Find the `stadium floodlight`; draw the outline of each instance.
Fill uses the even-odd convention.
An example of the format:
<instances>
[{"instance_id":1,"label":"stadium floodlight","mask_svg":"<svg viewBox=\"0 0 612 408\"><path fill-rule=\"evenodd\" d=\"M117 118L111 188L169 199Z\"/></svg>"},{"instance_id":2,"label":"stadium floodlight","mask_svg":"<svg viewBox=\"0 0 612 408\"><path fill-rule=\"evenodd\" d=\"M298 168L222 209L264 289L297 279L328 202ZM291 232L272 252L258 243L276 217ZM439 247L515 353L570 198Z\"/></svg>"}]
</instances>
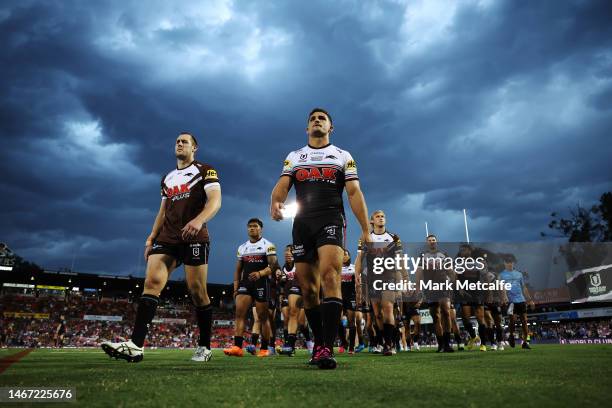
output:
<instances>
[{"instance_id":1,"label":"stadium floodlight","mask_svg":"<svg viewBox=\"0 0 612 408\"><path fill-rule=\"evenodd\" d=\"M297 202L295 202L285 206L285 207L281 209L281 213L284 219L290 218L293 219L297 214L298 210L298 206Z\"/></svg>"},{"instance_id":2,"label":"stadium floodlight","mask_svg":"<svg viewBox=\"0 0 612 408\"><path fill-rule=\"evenodd\" d=\"M463 209L464 220L466 239L467 243L469 244L470 242L468 229L467 218L466 209Z\"/></svg>"},{"instance_id":3,"label":"stadium floodlight","mask_svg":"<svg viewBox=\"0 0 612 408\"><path fill-rule=\"evenodd\" d=\"M426 237L430 236L429 235L428 227L428 223L426 221L425 223Z\"/></svg>"}]
</instances>

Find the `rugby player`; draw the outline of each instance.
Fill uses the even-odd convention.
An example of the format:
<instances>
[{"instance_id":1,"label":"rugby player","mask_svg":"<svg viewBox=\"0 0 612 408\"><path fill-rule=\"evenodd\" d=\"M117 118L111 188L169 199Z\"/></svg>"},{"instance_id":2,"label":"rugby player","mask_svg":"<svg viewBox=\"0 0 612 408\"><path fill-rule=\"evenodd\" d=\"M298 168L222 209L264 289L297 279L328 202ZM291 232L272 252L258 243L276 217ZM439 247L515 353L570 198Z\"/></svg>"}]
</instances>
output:
<instances>
[{"instance_id":1,"label":"rugby player","mask_svg":"<svg viewBox=\"0 0 612 408\"><path fill-rule=\"evenodd\" d=\"M210 349L210 340L212 325L212 307L206 288L209 252L209 236L206 225L214 216L221 207L221 189L216 170L210 165L194 160L198 145L196 138L190 132L181 132L176 140L175 149L177 167L161 179L161 204L151 232L145 243L144 256L147 266L143 294L139 300L131 340L117 343L103 342L100 347L111 357L124 359L130 362L142 361L144 342L159 302L159 297L172 271L182 263L184 264L186 283L196 310L196 315L200 333L198 345L192 358L193 361L209 361L213 355Z\"/></svg>"},{"instance_id":2,"label":"rugby player","mask_svg":"<svg viewBox=\"0 0 612 408\"><path fill-rule=\"evenodd\" d=\"M330 143L330 135L333 130L332 118L324 109L316 108L309 113L307 127L308 145L291 153L286 157L282 173L271 194L271 217L275 220L281 220L285 201L291 187L295 186L298 211L293 224L293 253L296 264L296 271L301 287L306 316L315 338L315 347L311 361L322 369L334 369L337 365L332 353L342 310L340 279L344 241L345 220L342 194L345 187L350 205L361 227L363 239L369 241L366 203L359 185L356 164L349 152L340 149ZM320 287L324 296L320 303L319 297Z\"/></svg>"},{"instance_id":3,"label":"rugby player","mask_svg":"<svg viewBox=\"0 0 612 408\"><path fill-rule=\"evenodd\" d=\"M394 307L396 295L393 291L384 290L382 291L375 291L372 285L368 284L367 292L368 291L371 304L373 317L372 322L378 330L377 335L377 348L384 342L382 351L383 355L389 356L393 354L394 335L396 327L396 323L394 313ZM368 270L371 270L374 256L393 257L397 254L403 254L400 237L396 234L391 233L386 230L386 218L385 213L381 210L374 211L369 219L372 226L372 231L369 235L372 243L383 243L386 247L378 249L378 246L369 253L369 249L363 242L359 242L357 259L355 263L356 267L356 275L361 275L363 258L365 255ZM385 271L383 282L395 282L397 272L394 267L393 270Z\"/></svg>"},{"instance_id":4,"label":"rugby player","mask_svg":"<svg viewBox=\"0 0 612 408\"><path fill-rule=\"evenodd\" d=\"M275 246L262 236L263 222L257 218L251 218L247 223L247 231L249 239L238 248L237 254L238 258L234 275L234 291L236 307L234 346L223 350L227 356L243 357L243 348L245 322L249 308L254 300L255 302L256 313L261 326L261 346L257 357L266 357L270 354L268 348L271 337L271 328L269 317L270 276L276 273L278 266Z\"/></svg>"},{"instance_id":5,"label":"rugby player","mask_svg":"<svg viewBox=\"0 0 612 408\"><path fill-rule=\"evenodd\" d=\"M284 279L284 295L283 302L287 304L283 309L284 318L287 323L287 335L281 353L290 356L295 355L295 346L300 314L302 307L302 293L296 275L296 269L292 252L292 245L287 245L285 249L285 263L283 267L282 272Z\"/></svg>"},{"instance_id":6,"label":"rugby player","mask_svg":"<svg viewBox=\"0 0 612 408\"><path fill-rule=\"evenodd\" d=\"M519 317L522 327L522 349L530 349L528 335L527 312L527 305L530 309L534 309L534 305L525 283L522 273L514 269L514 259L508 256L504 261L504 270L499 275L499 279L511 284L511 288L507 293L509 303L507 313L509 317L509 343L511 347L515 347L515 340L514 333L516 316Z\"/></svg>"},{"instance_id":7,"label":"rugby player","mask_svg":"<svg viewBox=\"0 0 612 408\"><path fill-rule=\"evenodd\" d=\"M343 308L347 318L349 331L348 342L342 327L341 340L344 346L348 344L348 353L353 354L355 350L355 345L356 325L355 312L357 308L356 299L355 272L355 268L351 261L350 252L346 249L344 249L342 272L341 273L341 289L343 305Z\"/></svg>"},{"instance_id":8,"label":"rugby player","mask_svg":"<svg viewBox=\"0 0 612 408\"><path fill-rule=\"evenodd\" d=\"M429 305L430 313L432 317L438 346L437 352L454 352L454 350L450 345L450 335L452 327L451 317L450 292L442 290L428 290L424 295ZM444 269L441 265L448 256L445 252L439 250L437 246L437 238L433 233L426 237L427 247L422 256L424 266L417 271L418 276L422 276L416 280L431 281L435 283L443 283L450 279L450 274L455 272Z\"/></svg>"},{"instance_id":9,"label":"rugby player","mask_svg":"<svg viewBox=\"0 0 612 408\"><path fill-rule=\"evenodd\" d=\"M484 314L484 296L482 291L474 290L458 291L458 299L460 306L462 323L469 335L467 346L468 350L472 349L476 343L482 342L482 338L486 340L486 335L485 331L487 327ZM476 255L469 244L462 244L456 258L462 258L462 263L465 269L462 274L457 273L457 280L460 282L468 282L468 284L476 283L480 281L484 271L484 269L478 267L475 262L465 262L465 260L470 258L475 259ZM471 321L471 316L475 316L478 322L479 332L478 336Z\"/></svg>"}]
</instances>

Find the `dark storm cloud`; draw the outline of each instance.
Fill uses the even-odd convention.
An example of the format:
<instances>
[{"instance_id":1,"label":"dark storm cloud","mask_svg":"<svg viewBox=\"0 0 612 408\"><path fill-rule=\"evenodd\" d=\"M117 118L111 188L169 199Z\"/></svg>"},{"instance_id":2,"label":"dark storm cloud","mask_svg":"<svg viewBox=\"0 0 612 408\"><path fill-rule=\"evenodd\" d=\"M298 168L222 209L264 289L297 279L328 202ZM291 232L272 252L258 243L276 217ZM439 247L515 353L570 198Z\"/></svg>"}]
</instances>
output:
<instances>
[{"instance_id":1,"label":"dark storm cloud","mask_svg":"<svg viewBox=\"0 0 612 408\"><path fill-rule=\"evenodd\" d=\"M210 280L228 281L233 267L235 247L246 238L243 224L252 214L267 219L268 197L286 153L305 144L305 115L312 106L323 105L332 112L336 129L332 140L355 156L369 207L386 209L393 230L406 239L422 239L425 220L449 240L463 239L461 208L470 211L472 234L482 240L534 240L547 224L549 213L582 202L586 205L611 188L608 133L612 123L612 8L608 2L354 2L231 2L221 1L203 3L129 2L21 2L0 6L0 86L0 133L6 147L0 154L3 239L20 254L49 267L70 266L86 271L143 274L139 254L158 205L160 176L173 167L172 150L174 136L181 130L194 131L200 142L200 159L213 163L223 179L224 208L210 226L214 240ZM266 222L266 234L280 246L288 240L290 225ZM356 241L358 228L351 220L348 243Z\"/></svg>"}]
</instances>

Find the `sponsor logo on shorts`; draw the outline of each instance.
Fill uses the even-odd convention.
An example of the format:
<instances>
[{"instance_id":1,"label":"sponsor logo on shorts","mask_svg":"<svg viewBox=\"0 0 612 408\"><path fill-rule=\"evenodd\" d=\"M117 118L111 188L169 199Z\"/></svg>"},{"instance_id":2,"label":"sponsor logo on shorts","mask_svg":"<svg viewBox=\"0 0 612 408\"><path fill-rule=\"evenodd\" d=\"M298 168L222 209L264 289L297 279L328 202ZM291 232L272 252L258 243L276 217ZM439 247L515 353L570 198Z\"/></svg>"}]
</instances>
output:
<instances>
[{"instance_id":1,"label":"sponsor logo on shorts","mask_svg":"<svg viewBox=\"0 0 612 408\"><path fill-rule=\"evenodd\" d=\"M303 256L305 252L303 244L299 244L301 245L294 245L293 252L294 256Z\"/></svg>"}]
</instances>

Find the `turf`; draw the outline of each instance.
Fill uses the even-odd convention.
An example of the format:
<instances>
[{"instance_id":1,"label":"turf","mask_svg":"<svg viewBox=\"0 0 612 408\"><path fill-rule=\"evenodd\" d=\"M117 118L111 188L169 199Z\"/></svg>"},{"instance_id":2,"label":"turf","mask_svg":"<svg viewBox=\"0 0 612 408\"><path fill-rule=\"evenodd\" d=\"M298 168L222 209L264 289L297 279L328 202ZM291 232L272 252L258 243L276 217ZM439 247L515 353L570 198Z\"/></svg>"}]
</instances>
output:
<instances>
[{"instance_id":1,"label":"turf","mask_svg":"<svg viewBox=\"0 0 612 408\"><path fill-rule=\"evenodd\" d=\"M450 354L437 354L431 351L403 353L390 357L362 353L352 356L338 355L339 368L333 371L323 371L306 365L307 354L303 351L295 357L278 356L260 359L247 355L243 358L227 357L217 350L209 363L190 362L191 350L146 350L144 362L134 364L110 359L99 350L35 350L0 374L0 387L15 386L75 387L79 405L120 407L217 406L245 407L280 406L298 407L345 406L415 406L479 407L534 406L541 407L608 406L610 399L610 380L612 376L612 347L608 345L538 345L532 350L508 349L502 352L482 352L474 351ZM0 359L21 350L0 350Z\"/></svg>"}]
</instances>

